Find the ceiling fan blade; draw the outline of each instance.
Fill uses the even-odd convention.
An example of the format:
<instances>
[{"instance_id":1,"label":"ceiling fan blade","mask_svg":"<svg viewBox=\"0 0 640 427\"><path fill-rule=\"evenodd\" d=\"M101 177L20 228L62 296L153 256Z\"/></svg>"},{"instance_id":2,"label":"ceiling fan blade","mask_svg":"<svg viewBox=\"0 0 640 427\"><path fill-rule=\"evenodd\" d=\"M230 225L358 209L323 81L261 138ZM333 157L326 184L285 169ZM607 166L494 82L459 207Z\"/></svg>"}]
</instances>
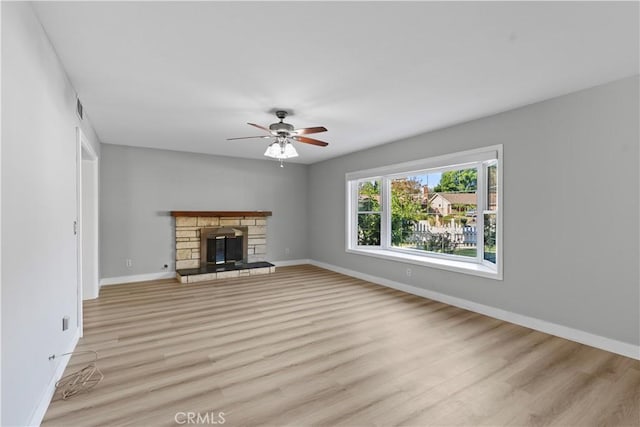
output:
<instances>
[{"instance_id":1,"label":"ceiling fan blade","mask_svg":"<svg viewBox=\"0 0 640 427\"><path fill-rule=\"evenodd\" d=\"M324 147L328 145L328 143L326 142L311 138L300 136L292 136L293 139L300 142L305 143L311 144Z\"/></svg>"},{"instance_id":2,"label":"ceiling fan blade","mask_svg":"<svg viewBox=\"0 0 640 427\"><path fill-rule=\"evenodd\" d=\"M247 124L268 132L271 133L270 129L266 127L257 124L251 123L247 123Z\"/></svg>"},{"instance_id":3,"label":"ceiling fan blade","mask_svg":"<svg viewBox=\"0 0 640 427\"><path fill-rule=\"evenodd\" d=\"M243 137L227 138L227 140L234 140L247 139L258 138L263 139L268 138L272 138L272 136L268 135L270 136L255 136Z\"/></svg>"},{"instance_id":4,"label":"ceiling fan blade","mask_svg":"<svg viewBox=\"0 0 640 427\"><path fill-rule=\"evenodd\" d=\"M292 132L298 135L310 134L315 133L326 132L327 130L325 127L321 126L320 127L316 127L304 128L296 129Z\"/></svg>"}]
</instances>

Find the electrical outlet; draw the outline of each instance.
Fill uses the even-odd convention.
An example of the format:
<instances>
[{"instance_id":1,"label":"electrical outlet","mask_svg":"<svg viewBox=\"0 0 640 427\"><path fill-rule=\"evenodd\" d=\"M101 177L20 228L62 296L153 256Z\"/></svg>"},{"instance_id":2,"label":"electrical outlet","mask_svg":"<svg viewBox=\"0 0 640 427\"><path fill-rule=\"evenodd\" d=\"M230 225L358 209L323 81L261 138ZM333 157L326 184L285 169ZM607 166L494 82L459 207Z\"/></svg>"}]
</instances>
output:
<instances>
[{"instance_id":1,"label":"electrical outlet","mask_svg":"<svg viewBox=\"0 0 640 427\"><path fill-rule=\"evenodd\" d=\"M132 260L130 259L126 259L125 262L126 267L132 267Z\"/></svg>"},{"instance_id":2,"label":"electrical outlet","mask_svg":"<svg viewBox=\"0 0 640 427\"><path fill-rule=\"evenodd\" d=\"M290 255L290 248L285 248L285 255Z\"/></svg>"},{"instance_id":3,"label":"electrical outlet","mask_svg":"<svg viewBox=\"0 0 640 427\"><path fill-rule=\"evenodd\" d=\"M406 271L406 275L407 277L411 277L412 273L412 269L411 268L407 268Z\"/></svg>"}]
</instances>

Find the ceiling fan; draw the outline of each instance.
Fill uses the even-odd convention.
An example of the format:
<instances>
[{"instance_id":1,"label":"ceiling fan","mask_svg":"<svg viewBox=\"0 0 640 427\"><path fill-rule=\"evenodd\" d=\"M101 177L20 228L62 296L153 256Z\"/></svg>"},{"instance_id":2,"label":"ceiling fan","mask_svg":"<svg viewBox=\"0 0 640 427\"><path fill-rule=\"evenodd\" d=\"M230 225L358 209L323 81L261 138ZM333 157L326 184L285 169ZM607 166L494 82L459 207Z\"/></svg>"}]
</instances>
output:
<instances>
[{"instance_id":1,"label":"ceiling fan","mask_svg":"<svg viewBox=\"0 0 640 427\"><path fill-rule=\"evenodd\" d=\"M282 163L284 159L290 158L299 156L297 152L290 141L293 140L303 143L325 147L329 143L312 138L307 137L302 135L324 132L328 130L322 126L296 129L293 125L283 122L289 112L282 110L275 111L276 117L281 121L270 124L268 128L254 123L247 123L250 125L269 133L270 135L229 138L227 140L253 139L256 138L262 139L271 138L275 138L274 142L270 144L264 154L265 156L274 158L280 160L281 167L283 167Z\"/></svg>"}]
</instances>

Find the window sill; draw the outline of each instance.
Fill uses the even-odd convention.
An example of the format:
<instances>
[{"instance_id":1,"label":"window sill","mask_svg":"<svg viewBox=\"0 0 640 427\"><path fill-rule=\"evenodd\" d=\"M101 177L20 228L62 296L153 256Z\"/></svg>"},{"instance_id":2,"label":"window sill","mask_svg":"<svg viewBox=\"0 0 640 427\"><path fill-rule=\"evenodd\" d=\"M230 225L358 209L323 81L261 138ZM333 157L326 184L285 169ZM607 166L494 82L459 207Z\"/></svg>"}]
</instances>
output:
<instances>
[{"instance_id":1,"label":"window sill","mask_svg":"<svg viewBox=\"0 0 640 427\"><path fill-rule=\"evenodd\" d=\"M407 263L417 265L435 268L483 277L498 280L503 280L500 272L487 266L475 263L447 259L402 253L390 250L382 249L365 249L360 248L356 249L346 249L346 253L351 253Z\"/></svg>"}]
</instances>

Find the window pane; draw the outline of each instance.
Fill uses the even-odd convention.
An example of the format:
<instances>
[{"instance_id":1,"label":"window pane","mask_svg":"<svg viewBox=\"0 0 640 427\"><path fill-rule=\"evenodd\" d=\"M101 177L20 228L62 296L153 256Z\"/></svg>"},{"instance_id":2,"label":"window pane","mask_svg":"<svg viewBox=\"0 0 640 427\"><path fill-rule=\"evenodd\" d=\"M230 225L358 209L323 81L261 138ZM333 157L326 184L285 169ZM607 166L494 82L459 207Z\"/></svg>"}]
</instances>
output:
<instances>
[{"instance_id":1,"label":"window pane","mask_svg":"<svg viewBox=\"0 0 640 427\"><path fill-rule=\"evenodd\" d=\"M497 190L498 186L497 173L497 164L493 164L487 167L487 203L488 209L493 211L497 210Z\"/></svg>"},{"instance_id":2,"label":"window pane","mask_svg":"<svg viewBox=\"0 0 640 427\"><path fill-rule=\"evenodd\" d=\"M419 177L408 177L404 178L391 180L391 242L393 246L411 246L415 226L423 215L422 203L423 197L423 188Z\"/></svg>"},{"instance_id":3,"label":"window pane","mask_svg":"<svg viewBox=\"0 0 640 427\"><path fill-rule=\"evenodd\" d=\"M380 239L380 231L381 219L380 214L374 213L368 213L366 214L358 214L358 245L363 246L379 246L381 242Z\"/></svg>"},{"instance_id":4,"label":"window pane","mask_svg":"<svg viewBox=\"0 0 640 427\"><path fill-rule=\"evenodd\" d=\"M441 172L427 173L420 175L395 179L391 181L391 244L395 247L404 248L469 257L475 257L477 253L476 243L477 181L477 168L470 168Z\"/></svg>"},{"instance_id":5,"label":"window pane","mask_svg":"<svg viewBox=\"0 0 640 427\"><path fill-rule=\"evenodd\" d=\"M496 214L484 214L484 259L491 262L495 264L496 262Z\"/></svg>"},{"instance_id":6,"label":"window pane","mask_svg":"<svg viewBox=\"0 0 640 427\"><path fill-rule=\"evenodd\" d=\"M380 191L381 187L380 180L374 180L370 181L358 182L358 212L380 212Z\"/></svg>"}]
</instances>

